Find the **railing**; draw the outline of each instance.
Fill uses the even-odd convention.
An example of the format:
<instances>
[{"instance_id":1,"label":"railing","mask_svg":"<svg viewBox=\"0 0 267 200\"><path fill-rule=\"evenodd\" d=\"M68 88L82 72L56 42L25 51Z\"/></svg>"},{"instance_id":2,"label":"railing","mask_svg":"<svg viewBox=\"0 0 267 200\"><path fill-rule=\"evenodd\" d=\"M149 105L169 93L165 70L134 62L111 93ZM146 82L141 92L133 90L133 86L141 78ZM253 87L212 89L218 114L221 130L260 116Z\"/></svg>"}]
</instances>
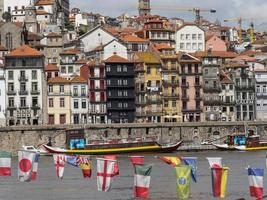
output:
<instances>
[{"instance_id":1,"label":"railing","mask_svg":"<svg viewBox=\"0 0 267 200\"><path fill-rule=\"evenodd\" d=\"M238 85L238 84L234 87L236 87L236 89L252 90L256 89L255 88L255 85L253 84L244 84Z\"/></svg>"},{"instance_id":2,"label":"railing","mask_svg":"<svg viewBox=\"0 0 267 200\"><path fill-rule=\"evenodd\" d=\"M34 106L33 104L31 108L36 110L41 108L39 104L35 104Z\"/></svg>"},{"instance_id":3,"label":"railing","mask_svg":"<svg viewBox=\"0 0 267 200\"><path fill-rule=\"evenodd\" d=\"M194 85L196 87L201 87L202 85L202 83L198 82L200 83L196 83L196 81Z\"/></svg>"},{"instance_id":4,"label":"railing","mask_svg":"<svg viewBox=\"0 0 267 200\"><path fill-rule=\"evenodd\" d=\"M13 90L11 91L10 89L8 92L7 90L7 95L16 95L17 93L17 91Z\"/></svg>"},{"instance_id":5,"label":"railing","mask_svg":"<svg viewBox=\"0 0 267 200\"><path fill-rule=\"evenodd\" d=\"M163 85L167 86L166 85L168 86L169 85L175 86L179 86L179 81L175 80L176 81L168 80L163 80L162 84L163 82Z\"/></svg>"},{"instance_id":6,"label":"railing","mask_svg":"<svg viewBox=\"0 0 267 200\"><path fill-rule=\"evenodd\" d=\"M28 91L26 90L20 90L19 93L19 95L28 95Z\"/></svg>"},{"instance_id":7,"label":"railing","mask_svg":"<svg viewBox=\"0 0 267 200\"><path fill-rule=\"evenodd\" d=\"M182 82L181 87L184 88L189 88L189 83L188 82L184 83L186 82Z\"/></svg>"},{"instance_id":8,"label":"railing","mask_svg":"<svg viewBox=\"0 0 267 200\"><path fill-rule=\"evenodd\" d=\"M147 103L162 103L162 98L160 97L148 97L147 99Z\"/></svg>"},{"instance_id":9,"label":"railing","mask_svg":"<svg viewBox=\"0 0 267 200\"><path fill-rule=\"evenodd\" d=\"M219 99L204 99L203 101L204 105L221 105L222 103L223 102Z\"/></svg>"},{"instance_id":10,"label":"railing","mask_svg":"<svg viewBox=\"0 0 267 200\"><path fill-rule=\"evenodd\" d=\"M20 82L24 82L28 81L28 77L26 76L20 76L19 79Z\"/></svg>"},{"instance_id":11,"label":"railing","mask_svg":"<svg viewBox=\"0 0 267 200\"><path fill-rule=\"evenodd\" d=\"M174 93L170 93L166 92L164 93L163 94L163 98L179 98L179 94Z\"/></svg>"},{"instance_id":12,"label":"railing","mask_svg":"<svg viewBox=\"0 0 267 200\"><path fill-rule=\"evenodd\" d=\"M39 95L40 94L40 90L31 90L31 94L34 95Z\"/></svg>"},{"instance_id":13,"label":"railing","mask_svg":"<svg viewBox=\"0 0 267 200\"><path fill-rule=\"evenodd\" d=\"M195 95L195 100L202 100L202 97L199 95Z\"/></svg>"},{"instance_id":14,"label":"railing","mask_svg":"<svg viewBox=\"0 0 267 200\"><path fill-rule=\"evenodd\" d=\"M203 89L204 92L221 92L222 88L220 87L210 87L204 86Z\"/></svg>"},{"instance_id":15,"label":"railing","mask_svg":"<svg viewBox=\"0 0 267 200\"><path fill-rule=\"evenodd\" d=\"M181 99L184 101L188 101L189 100L189 96L187 95L182 95Z\"/></svg>"}]
</instances>

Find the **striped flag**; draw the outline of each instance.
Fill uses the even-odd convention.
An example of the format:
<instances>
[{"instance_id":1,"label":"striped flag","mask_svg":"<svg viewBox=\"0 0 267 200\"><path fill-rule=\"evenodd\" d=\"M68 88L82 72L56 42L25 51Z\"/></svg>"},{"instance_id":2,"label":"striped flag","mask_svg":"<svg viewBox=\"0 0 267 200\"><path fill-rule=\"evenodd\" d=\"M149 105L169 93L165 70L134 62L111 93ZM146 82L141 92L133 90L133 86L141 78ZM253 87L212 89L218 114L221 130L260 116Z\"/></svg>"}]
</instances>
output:
<instances>
[{"instance_id":1,"label":"striped flag","mask_svg":"<svg viewBox=\"0 0 267 200\"><path fill-rule=\"evenodd\" d=\"M227 167L212 167L211 170L212 182L212 186L213 196L216 198L225 198L227 182L229 168Z\"/></svg>"},{"instance_id":2,"label":"striped flag","mask_svg":"<svg viewBox=\"0 0 267 200\"><path fill-rule=\"evenodd\" d=\"M143 165L144 163L144 156L130 156L130 160L133 165Z\"/></svg>"},{"instance_id":3,"label":"striped flag","mask_svg":"<svg viewBox=\"0 0 267 200\"><path fill-rule=\"evenodd\" d=\"M78 167L79 165L77 162L78 156L70 156L66 155L66 163L75 167Z\"/></svg>"},{"instance_id":4,"label":"striped flag","mask_svg":"<svg viewBox=\"0 0 267 200\"><path fill-rule=\"evenodd\" d=\"M0 176L11 176L11 152L1 151L0 152Z\"/></svg>"},{"instance_id":5,"label":"striped flag","mask_svg":"<svg viewBox=\"0 0 267 200\"><path fill-rule=\"evenodd\" d=\"M114 155L105 155L104 158L107 159L114 160L115 161L114 168L113 176L119 175L119 166L117 161L117 157Z\"/></svg>"},{"instance_id":6,"label":"striped flag","mask_svg":"<svg viewBox=\"0 0 267 200\"><path fill-rule=\"evenodd\" d=\"M135 169L134 184L134 192L135 198L147 198L149 193L150 179L151 179L150 175L152 170L152 165L134 165Z\"/></svg>"},{"instance_id":7,"label":"striped flag","mask_svg":"<svg viewBox=\"0 0 267 200\"><path fill-rule=\"evenodd\" d=\"M35 181L37 178L38 164L40 156L40 154L38 153L35 154L35 159L34 160L32 173L31 177L31 181Z\"/></svg>"},{"instance_id":8,"label":"striped flag","mask_svg":"<svg viewBox=\"0 0 267 200\"><path fill-rule=\"evenodd\" d=\"M186 165L180 165L175 167L176 177L177 195L178 198L181 199L185 199L189 197L190 193L190 182L191 167Z\"/></svg>"},{"instance_id":9,"label":"striped flag","mask_svg":"<svg viewBox=\"0 0 267 200\"><path fill-rule=\"evenodd\" d=\"M214 167L222 167L222 158L220 157L207 157L207 159L211 168Z\"/></svg>"},{"instance_id":10,"label":"striped flag","mask_svg":"<svg viewBox=\"0 0 267 200\"><path fill-rule=\"evenodd\" d=\"M262 199L263 197L263 185L264 169L258 168L250 168L249 166L248 171L249 186L250 192L250 196L258 199Z\"/></svg>"},{"instance_id":11,"label":"striped flag","mask_svg":"<svg viewBox=\"0 0 267 200\"><path fill-rule=\"evenodd\" d=\"M172 157L162 156L157 158L159 158L159 159L172 166L175 167L181 164L181 158L179 157Z\"/></svg>"},{"instance_id":12,"label":"striped flag","mask_svg":"<svg viewBox=\"0 0 267 200\"><path fill-rule=\"evenodd\" d=\"M53 155L54 161L54 165L55 163L57 177L62 179L63 177L64 169L66 160L66 156L64 155L59 154L55 154Z\"/></svg>"},{"instance_id":13,"label":"striped flag","mask_svg":"<svg viewBox=\"0 0 267 200\"><path fill-rule=\"evenodd\" d=\"M101 158L97 158L97 183L98 191L102 191L106 192L110 190L111 186L112 177L113 177L115 161L114 160L110 160Z\"/></svg>"},{"instance_id":14,"label":"striped flag","mask_svg":"<svg viewBox=\"0 0 267 200\"><path fill-rule=\"evenodd\" d=\"M92 160L89 158L84 157L80 156L78 156L77 159L77 163L80 167L82 169L83 177L86 178L90 178L92 173Z\"/></svg>"}]
</instances>

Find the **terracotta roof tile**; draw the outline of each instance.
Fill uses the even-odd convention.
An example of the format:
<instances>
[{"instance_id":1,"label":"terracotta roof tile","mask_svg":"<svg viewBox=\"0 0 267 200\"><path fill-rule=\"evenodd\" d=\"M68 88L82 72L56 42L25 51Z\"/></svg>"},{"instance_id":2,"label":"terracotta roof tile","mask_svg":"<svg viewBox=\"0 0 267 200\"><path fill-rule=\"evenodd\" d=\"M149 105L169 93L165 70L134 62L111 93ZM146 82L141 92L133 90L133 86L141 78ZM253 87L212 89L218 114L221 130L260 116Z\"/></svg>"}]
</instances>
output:
<instances>
[{"instance_id":1,"label":"terracotta roof tile","mask_svg":"<svg viewBox=\"0 0 267 200\"><path fill-rule=\"evenodd\" d=\"M234 83L233 80L231 80L229 76L223 71L220 71L220 82L222 83L229 84L233 84Z\"/></svg>"},{"instance_id":2,"label":"terracotta roof tile","mask_svg":"<svg viewBox=\"0 0 267 200\"><path fill-rule=\"evenodd\" d=\"M85 59L84 59L80 59L76 61L75 64L85 64L89 61Z\"/></svg>"},{"instance_id":3,"label":"terracotta roof tile","mask_svg":"<svg viewBox=\"0 0 267 200\"><path fill-rule=\"evenodd\" d=\"M51 32L47 34L46 37L61 37L61 34L53 32Z\"/></svg>"},{"instance_id":4,"label":"terracotta roof tile","mask_svg":"<svg viewBox=\"0 0 267 200\"><path fill-rule=\"evenodd\" d=\"M175 49L168 44L166 43L162 43L160 44L154 44L154 45L157 50L170 49Z\"/></svg>"},{"instance_id":5,"label":"terracotta roof tile","mask_svg":"<svg viewBox=\"0 0 267 200\"><path fill-rule=\"evenodd\" d=\"M249 65L235 62L230 62L228 63L227 63L223 66L226 68L249 68Z\"/></svg>"},{"instance_id":6,"label":"terracotta roof tile","mask_svg":"<svg viewBox=\"0 0 267 200\"><path fill-rule=\"evenodd\" d=\"M211 53L210 53L207 51L200 51L192 54L192 55L196 57L204 57L209 55L210 54L211 56L223 58L234 58L239 55L234 52L226 51L211 51Z\"/></svg>"},{"instance_id":7,"label":"terracotta roof tile","mask_svg":"<svg viewBox=\"0 0 267 200\"><path fill-rule=\"evenodd\" d=\"M71 55L78 54L81 52L77 49L68 49L66 50L65 50L61 53L59 54L64 55Z\"/></svg>"},{"instance_id":8,"label":"terracotta roof tile","mask_svg":"<svg viewBox=\"0 0 267 200\"><path fill-rule=\"evenodd\" d=\"M70 81L66 79L59 76L58 77L54 77L49 79L48 82L48 84L69 84L70 82Z\"/></svg>"},{"instance_id":9,"label":"terracotta roof tile","mask_svg":"<svg viewBox=\"0 0 267 200\"><path fill-rule=\"evenodd\" d=\"M121 38L121 39L126 42L147 42L149 41L142 38L132 35L126 35Z\"/></svg>"},{"instance_id":10,"label":"terracotta roof tile","mask_svg":"<svg viewBox=\"0 0 267 200\"><path fill-rule=\"evenodd\" d=\"M35 49L30 47L27 45L23 45L13 50L8 54L7 53L6 57L42 57L43 55L43 54Z\"/></svg>"},{"instance_id":11,"label":"terracotta roof tile","mask_svg":"<svg viewBox=\"0 0 267 200\"><path fill-rule=\"evenodd\" d=\"M82 77L77 75L78 76L76 76L69 82L74 83L87 83L87 81L83 78Z\"/></svg>"},{"instance_id":12,"label":"terracotta roof tile","mask_svg":"<svg viewBox=\"0 0 267 200\"><path fill-rule=\"evenodd\" d=\"M128 63L131 62L127 59L121 57L117 55L114 55L105 60L105 63Z\"/></svg>"},{"instance_id":13,"label":"terracotta roof tile","mask_svg":"<svg viewBox=\"0 0 267 200\"><path fill-rule=\"evenodd\" d=\"M251 62L255 62L258 60L254 58L246 55L240 55L232 59L234 61L242 61Z\"/></svg>"},{"instance_id":14,"label":"terracotta roof tile","mask_svg":"<svg viewBox=\"0 0 267 200\"><path fill-rule=\"evenodd\" d=\"M36 14L39 15L47 15L51 13L46 12L48 11L42 10L36 10Z\"/></svg>"},{"instance_id":15,"label":"terracotta roof tile","mask_svg":"<svg viewBox=\"0 0 267 200\"><path fill-rule=\"evenodd\" d=\"M46 5L53 5L54 4L54 0L41 0L37 1L35 5L37 6Z\"/></svg>"},{"instance_id":16,"label":"terracotta roof tile","mask_svg":"<svg viewBox=\"0 0 267 200\"><path fill-rule=\"evenodd\" d=\"M59 69L56 64L55 64L50 63L45 66L45 71L59 71Z\"/></svg>"}]
</instances>

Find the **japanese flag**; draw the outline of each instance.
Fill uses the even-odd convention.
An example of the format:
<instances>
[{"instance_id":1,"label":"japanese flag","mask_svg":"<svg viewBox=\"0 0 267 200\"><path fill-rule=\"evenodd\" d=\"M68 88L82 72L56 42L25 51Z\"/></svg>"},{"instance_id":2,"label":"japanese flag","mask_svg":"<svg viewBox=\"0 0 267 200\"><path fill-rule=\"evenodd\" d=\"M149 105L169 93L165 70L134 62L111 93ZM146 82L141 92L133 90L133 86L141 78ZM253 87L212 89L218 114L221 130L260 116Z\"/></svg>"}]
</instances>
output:
<instances>
[{"instance_id":1,"label":"japanese flag","mask_svg":"<svg viewBox=\"0 0 267 200\"><path fill-rule=\"evenodd\" d=\"M18 154L18 180L21 182L27 182L31 181L31 177L33 168L33 165L36 153L32 152L23 151L19 151Z\"/></svg>"}]
</instances>

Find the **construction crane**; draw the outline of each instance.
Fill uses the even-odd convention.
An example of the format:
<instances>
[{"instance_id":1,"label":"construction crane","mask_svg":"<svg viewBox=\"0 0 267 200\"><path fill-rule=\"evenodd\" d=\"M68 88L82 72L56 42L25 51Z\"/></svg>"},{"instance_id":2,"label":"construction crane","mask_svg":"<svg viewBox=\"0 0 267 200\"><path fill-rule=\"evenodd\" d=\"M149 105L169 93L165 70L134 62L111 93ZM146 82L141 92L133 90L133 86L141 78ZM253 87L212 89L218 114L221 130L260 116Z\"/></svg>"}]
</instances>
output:
<instances>
[{"instance_id":1,"label":"construction crane","mask_svg":"<svg viewBox=\"0 0 267 200\"><path fill-rule=\"evenodd\" d=\"M242 43L243 39L242 30L242 26L244 21L251 21L250 25L249 34L250 41L251 43L254 42L255 38L254 31L254 25L252 21L258 20L267 19L267 18L260 18L262 17L256 18L251 18L237 17L239 18L225 19L224 18L224 22L237 22L238 26L238 37L239 37L238 39L239 43Z\"/></svg>"},{"instance_id":2,"label":"construction crane","mask_svg":"<svg viewBox=\"0 0 267 200\"><path fill-rule=\"evenodd\" d=\"M209 9L193 8L185 8L181 7L165 6L153 6L152 9L157 10L169 10L185 12L193 12L195 15L195 23L198 25L200 25L201 16L200 13L203 12L216 13L216 10L214 9Z\"/></svg>"}]
</instances>

